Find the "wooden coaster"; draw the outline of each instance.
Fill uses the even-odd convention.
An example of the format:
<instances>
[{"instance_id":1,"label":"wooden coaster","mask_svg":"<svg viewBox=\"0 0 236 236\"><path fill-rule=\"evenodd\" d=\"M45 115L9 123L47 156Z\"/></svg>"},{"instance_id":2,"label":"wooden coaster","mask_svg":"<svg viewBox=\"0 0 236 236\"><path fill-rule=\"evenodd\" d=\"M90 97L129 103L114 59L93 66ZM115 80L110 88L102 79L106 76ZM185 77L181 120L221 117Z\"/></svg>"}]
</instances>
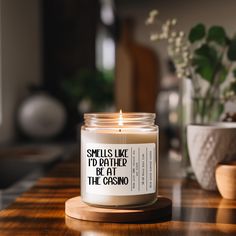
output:
<instances>
[{"instance_id":1,"label":"wooden coaster","mask_svg":"<svg viewBox=\"0 0 236 236\"><path fill-rule=\"evenodd\" d=\"M119 209L103 208L91 206L84 203L81 199L81 197L75 197L70 199L66 201L65 206L65 211L66 215L76 219L82 220L102 222L122 223L123 222L143 222L160 220L170 218L172 213L172 202L170 199L160 196L159 196L157 200L154 204L144 207L140 209Z\"/></svg>"}]
</instances>

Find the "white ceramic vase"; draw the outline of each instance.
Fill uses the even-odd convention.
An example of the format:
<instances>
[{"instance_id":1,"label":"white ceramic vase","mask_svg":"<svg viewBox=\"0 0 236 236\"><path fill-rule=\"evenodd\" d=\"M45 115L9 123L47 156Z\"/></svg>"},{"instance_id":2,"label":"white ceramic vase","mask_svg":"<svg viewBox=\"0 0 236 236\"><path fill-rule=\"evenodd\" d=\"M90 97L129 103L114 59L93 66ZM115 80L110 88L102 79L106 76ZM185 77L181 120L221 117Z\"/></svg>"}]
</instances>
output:
<instances>
[{"instance_id":1,"label":"white ceramic vase","mask_svg":"<svg viewBox=\"0 0 236 236\"><path fill-rule=\"evenodd\" d=\"M37 139L48 139L53 137L57 135L63 128L65 124L66 120L66 112L63 106L58 100L51 96L43 93L39 93L32 96L23 102L19 110L18 115L18 122L23 132L30 137Z\"/></svg>"},{"instance_id":2,"label":"white ceramic vase","mask_svg":"<svg viewBox=\"0 0 236 236\"><path fill-rule=\"evenodd\" d=\"M215 171L217 164L222 161L229 160L234 160L236 156L236 123L216 123L211 125L188 125L187 130L187 142L190 159L193 170L199 183L203 189L210 190L216 190Z\"/></svg>"}]
</instances>

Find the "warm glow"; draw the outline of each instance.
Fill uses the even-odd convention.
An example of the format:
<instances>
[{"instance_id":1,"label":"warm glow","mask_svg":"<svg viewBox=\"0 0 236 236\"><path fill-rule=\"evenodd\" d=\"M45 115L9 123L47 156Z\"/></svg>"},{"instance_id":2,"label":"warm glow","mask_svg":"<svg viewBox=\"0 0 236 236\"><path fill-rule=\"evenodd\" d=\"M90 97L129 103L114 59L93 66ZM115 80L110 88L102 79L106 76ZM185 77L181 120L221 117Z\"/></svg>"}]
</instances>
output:
<instances>
[{"instance_id":1,"label":"warm glow","mask_svg":"<svg viewBox=\"0 0 236 236\"><path fill-rule=\"evenodd\" d=\"M120 110L119 116L118 125L121 126L123 125L123 119L122 110Z\"/></svg>"}]
</instances>

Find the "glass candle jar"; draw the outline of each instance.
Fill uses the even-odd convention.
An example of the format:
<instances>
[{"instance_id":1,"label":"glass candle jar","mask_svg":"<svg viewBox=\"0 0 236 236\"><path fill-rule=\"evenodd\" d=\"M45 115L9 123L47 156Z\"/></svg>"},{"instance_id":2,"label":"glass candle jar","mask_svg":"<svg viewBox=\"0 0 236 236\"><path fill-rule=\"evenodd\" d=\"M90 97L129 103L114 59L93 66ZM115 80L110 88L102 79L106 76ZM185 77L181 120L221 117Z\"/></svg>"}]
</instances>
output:
<instances>
[{"instance_id":1,"label":"glass candle jar","mask_svg":"<svg viewBox=\"0 0 236 236\"><path fill-rule=\"evenodd\" d=\"M81 129L81 197L84 202L94 205L108 207L117 207L128 206L133 207L151 204L157 200L157 186L158 146L158 127L154 124L155 114L149 113L93 113L84 114L84 124Z\"/></svg>"}]
</instances>

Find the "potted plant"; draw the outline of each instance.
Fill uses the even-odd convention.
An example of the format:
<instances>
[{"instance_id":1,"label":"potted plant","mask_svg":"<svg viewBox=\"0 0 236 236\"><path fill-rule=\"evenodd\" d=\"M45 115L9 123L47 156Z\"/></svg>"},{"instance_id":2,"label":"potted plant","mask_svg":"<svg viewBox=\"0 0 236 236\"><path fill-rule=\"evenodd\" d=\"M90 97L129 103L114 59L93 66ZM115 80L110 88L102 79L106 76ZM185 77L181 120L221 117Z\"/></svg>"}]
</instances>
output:
<instances>
[{"instance_id":1,"label":"potted plant","mask_svg":"<svg viewBox=\"0 0 236 236\"><path fill-rule=\"evenodd\" d=\"M189 125L187 129L187 140L191 163L198 181L203 188L212 190L216 188L214 173L217 163L227 158L235 158L236 152L236 147L232 142L236 137L236 127L222 124L215 124L214 122L219 121L224 111L226 102L236 98L236 36L229 37L223 27L219 26L212 26L208 28L202 23L199 23L192 28L187 35L182 31L176 29L177 19L168 19L163 23L160 24L158 17L159 14L157 10L152 10L146 22L148 25L153 24L162 25L149 37L153 41L167 41L167 46L168 54L175 64L177 76L181 79L191 81L192 87L192 121L193 125Z\"/></svg>"},{"instance_id":2,"label":"potted plant","mask_svg":"<svg viewBox=\"0 0 236 236\"><path fill-rule=\"evenodd\" d=\"M224 110L224 106L227 101L235 99L236 85L236 66L234 62L236 61L236 35L230 38L226 33L223 27L219 26L213 26L207 29L205 25L201 23L197 24L192 28L187 36L184 32L176 29L177 20L173 18L165 21L158 30L150 35L150 40L155 41L165 40L167 43L168 54L175 64L177 76L182 79L186 79L191 80L192 84L193 118L193 123L208 123L214 121L218 121ZM151 24L160 23L158 19L159 14L157 10L150 11L150 13L146 23Z\"/></svg>"}]
</instances>

